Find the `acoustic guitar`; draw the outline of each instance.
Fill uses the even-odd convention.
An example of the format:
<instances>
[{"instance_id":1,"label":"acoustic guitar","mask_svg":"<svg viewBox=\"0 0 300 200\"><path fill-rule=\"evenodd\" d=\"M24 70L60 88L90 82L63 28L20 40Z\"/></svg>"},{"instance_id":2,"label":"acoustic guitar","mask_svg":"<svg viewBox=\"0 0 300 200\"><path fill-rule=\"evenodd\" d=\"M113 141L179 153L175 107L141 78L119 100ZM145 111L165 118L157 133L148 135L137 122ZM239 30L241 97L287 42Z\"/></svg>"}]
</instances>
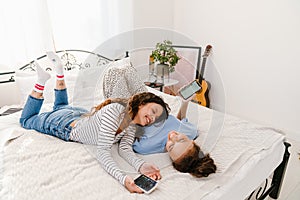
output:
<instances>
[{"instance_id":1,"label":"acoustic guitar","mask_svg":"<svg viewBox=\"0 0 300 200\"><path fill-rule=\"evenodd\" d=\"M200 91L196 92L195 96L192 100L192 102L194 102L206 107L209 107L210 105L209 97L208 96L210 85L203 77L205 68L206 62L207 59L210 54L212 47L211 45L207 45L204 53L202 57L203 57L203 62L202 62L200 74L196 78L202 87Z\"/></svg>"}]
</instances>

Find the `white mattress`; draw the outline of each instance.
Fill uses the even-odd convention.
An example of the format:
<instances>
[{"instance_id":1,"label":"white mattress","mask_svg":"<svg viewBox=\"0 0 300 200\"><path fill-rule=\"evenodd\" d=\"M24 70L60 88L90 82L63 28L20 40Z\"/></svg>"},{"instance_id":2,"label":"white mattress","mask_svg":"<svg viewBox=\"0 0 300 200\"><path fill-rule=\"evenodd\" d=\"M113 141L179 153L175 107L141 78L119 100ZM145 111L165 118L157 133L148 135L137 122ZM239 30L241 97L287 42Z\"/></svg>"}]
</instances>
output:
<instances>
[{"instance_id":1,"label":"white mattress","mask_svg":"<svg viewBox=\"0 0 300 200\"><path fill-rule=\"evenodd\" d=\"M161 169L162 178L157 189L149 195L143 194L131 194L122 186L102 169L95 159L95 147L75 143L67 142L29 130L22 129L18 123L19 113L14 114L0 118L1 171L0 178L0 199L7 199L177 199L224 199L239 200L244 199L278 166L282 159L284 151L284 135L279 131L269 127L262 126L228 115L224 114L193 104L189 106L188 116L189 120L197 124L201 135L195 140L205 152L209 152L214 159L218 168L216 173L206 178L194 178L188 174L180 173L174 170L166 153L146 156L140 156L158 165ZM138 175L124 160L117 155L116 146L113 147L113 154L122 169L134 177Z\"/></svg>"}]
</instances>

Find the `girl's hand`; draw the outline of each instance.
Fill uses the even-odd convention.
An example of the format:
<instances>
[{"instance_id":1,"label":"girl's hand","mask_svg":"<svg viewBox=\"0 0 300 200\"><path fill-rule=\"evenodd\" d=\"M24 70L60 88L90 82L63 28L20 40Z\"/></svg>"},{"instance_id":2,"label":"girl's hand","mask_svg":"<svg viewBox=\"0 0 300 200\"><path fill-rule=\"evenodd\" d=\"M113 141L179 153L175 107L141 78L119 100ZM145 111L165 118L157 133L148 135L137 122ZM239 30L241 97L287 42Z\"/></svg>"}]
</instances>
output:
<instances>
[{"instance_id":1,"label":"girl's hand","mask_svg":"<svg viewBox=\"0 0 300 200\"><path fill-rule=\"evenodd\" d=\"M153 164L145 162L140 168L139 172L155 180L157 180L161 179L160 171L158 167Z\"/></svg>"},{"instance_id":2,"label":"girl's hand","mask_svg":"<svg viewBox=\"0 0 300 200\"><path fill-rule=\"evenodd\" d=\"M127 190L131 193L140 193L140 194L144 192L135 184L133 179L129 176L126 176L125 182L125 186Z\"/></svg>"}]
</instances>

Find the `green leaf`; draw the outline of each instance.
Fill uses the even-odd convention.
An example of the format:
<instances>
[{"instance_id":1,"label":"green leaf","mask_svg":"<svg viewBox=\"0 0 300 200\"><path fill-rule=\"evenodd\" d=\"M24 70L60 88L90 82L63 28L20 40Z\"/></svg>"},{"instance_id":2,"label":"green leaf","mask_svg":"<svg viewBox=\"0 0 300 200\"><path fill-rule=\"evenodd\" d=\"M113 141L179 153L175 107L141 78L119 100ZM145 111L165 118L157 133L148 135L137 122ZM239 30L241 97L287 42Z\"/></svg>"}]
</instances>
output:
<instances>
[{"instance_id":1,"label":"green leaf","mask_svg":"<svg viewBox=\"0 0 300 200\"><path fill-rule=\"evenodd\" d=\"M153 56L154 60L155 61L160 63L161 64L165 64L169 65L169 71L172 72L176 69L173 67L177 64L180 59L177 55L177 54L176 50L172 47L172 42L169 40L164 40L163 42L159 43L156 44L156 48L155 49L152 53L151 56Z\"/></svg>"}]
</instances>

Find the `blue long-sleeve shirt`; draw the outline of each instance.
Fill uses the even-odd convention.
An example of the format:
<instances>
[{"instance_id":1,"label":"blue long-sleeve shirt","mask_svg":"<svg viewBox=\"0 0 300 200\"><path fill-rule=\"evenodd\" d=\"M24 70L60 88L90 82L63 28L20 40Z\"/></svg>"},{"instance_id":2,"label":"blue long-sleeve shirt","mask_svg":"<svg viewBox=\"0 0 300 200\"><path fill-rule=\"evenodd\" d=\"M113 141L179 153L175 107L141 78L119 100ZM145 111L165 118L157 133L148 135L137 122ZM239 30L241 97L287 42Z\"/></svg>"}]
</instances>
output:
<instances>
[{"instance_id":1,"label":"blue long-sleeve shirt","mask_svg":"<svg viewBox=\"0 0 300 200\"><path fill-rule=\"evenodd\" d=\"M141 133L142 135L139 140L137 140L133 143L133 147L134 151L140 154L146 154L161 153L166 152L165 146L168 138L168 133L173 130L177 131L178 132L183 133L189 137L191 139L195 139L198 135L197 127L193 124L189 122L187 118L182 119L181 121L179 120L175 117L171 115L165 121L163 125L161 124L158 125L154 124L150 126L142 127L140 128L143 133Z\"/></svg>"}]
</instances>

